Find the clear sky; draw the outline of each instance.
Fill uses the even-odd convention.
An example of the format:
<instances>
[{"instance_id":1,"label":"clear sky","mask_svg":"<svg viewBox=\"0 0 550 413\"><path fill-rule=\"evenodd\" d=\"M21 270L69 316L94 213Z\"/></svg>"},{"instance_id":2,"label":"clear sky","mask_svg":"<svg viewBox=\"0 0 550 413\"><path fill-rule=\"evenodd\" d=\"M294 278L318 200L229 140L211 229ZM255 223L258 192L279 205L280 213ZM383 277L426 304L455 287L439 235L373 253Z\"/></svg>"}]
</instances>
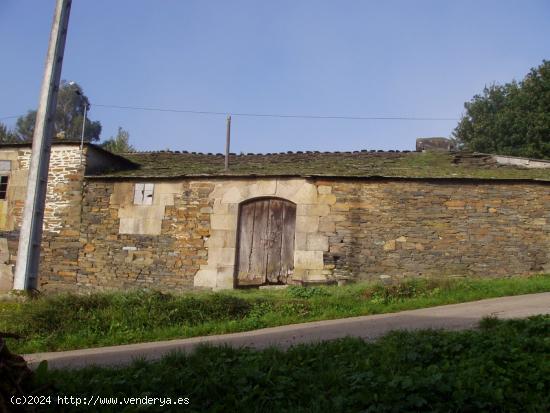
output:
<instances>
[{"instance_id":1,"label":"clear sky","mask_svg":"<svg viewBox=\"0 0 550 413\"><path fill-rule=\"evenodd\" d=\"M101 107L96 104L151 107L202 111L351 116L399 116L441 118L460 118L464 102L493 82L502 83L523 77L529 69L550 58L550 0L458 0L454 1L402 0L274 0L270 1L172 0L73 0L62 78L80 83L92 104L90 119L102 121L104 140L115 133L119 125L130 131L130 141L140 150L171 149L223 153L225 138L225 116L218 116L126 110ZM311 150L413 149L415 138L422 136L449 136L457 121L324 120L233 117L232 152L262 152ZM0 118L22 114L37 105L55 0L0 0ZM12 127L15 119L0 119Z\"/></svg>"}]
</instances>

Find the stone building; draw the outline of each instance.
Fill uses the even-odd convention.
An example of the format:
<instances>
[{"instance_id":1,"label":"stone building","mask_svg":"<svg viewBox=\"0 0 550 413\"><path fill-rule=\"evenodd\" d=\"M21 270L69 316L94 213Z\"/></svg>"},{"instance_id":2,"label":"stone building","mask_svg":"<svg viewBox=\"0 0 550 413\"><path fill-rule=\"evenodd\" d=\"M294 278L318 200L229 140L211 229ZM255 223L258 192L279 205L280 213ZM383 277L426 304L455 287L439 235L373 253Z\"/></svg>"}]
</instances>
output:
<instances>
[{"instance_id":1,"label":"stone building","mask_svg":"<svg viewBox=\"0 0 550 413\"><path fill-rule=\"evenodd\" d=\"M230 172L224 172L224 157L220 154L207 154L164 151L114 155L92 144L86 144L81 154L79 142L57 141L52 147L40 271L41 290L97 290L123 288L150 288L166 290L183 290L196 287L218 289L289 283L322 283L353 279L372 279L384 274L392 277L465 275L491 277L550 271L550 161L516 161L491 155L437 151L411 152L405 151L307 152L230 155ZM29 144L0 145L0 289L11 289L30 153Z\"/></svg>"}]
</instances>

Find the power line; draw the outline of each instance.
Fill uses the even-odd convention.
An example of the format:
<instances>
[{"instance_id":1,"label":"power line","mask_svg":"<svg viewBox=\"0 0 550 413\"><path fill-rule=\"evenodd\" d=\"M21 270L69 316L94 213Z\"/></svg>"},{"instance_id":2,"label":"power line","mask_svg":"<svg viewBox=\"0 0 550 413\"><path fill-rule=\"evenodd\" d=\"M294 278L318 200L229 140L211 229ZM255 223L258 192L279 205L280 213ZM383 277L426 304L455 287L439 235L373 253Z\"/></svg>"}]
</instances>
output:
<instances>
[{"instance_id":1,"label":"power line","mask_svg":"<svg viewBox=\"0 0 550 413\"><path fill-rule=\"evenodd\" d=\"M228 116L227 115L246 117L282 118L309 119L362 120L389 120L412 121L458 121L458 118L419 117L401 116L363 116L315 115L293 114L250 113L246 112L241 113L212 111L186 110L167 108L144 107L136 106L128 106L101 104L96 103L92 106L108 108L129 110L152 111L174 113L181 113L203 115ZM1 117L0 120L4 119L17 118L18 115Z\"/></svg>"},{"instance_id":2,"label":"power line","mask_svg":"<svg viewBox=\"0 0 550 413\"><path fill-rule=\"evenodd\" d=\"M348 116L326 115L313 115L291 114L278 114L256 113L243 113L229 112L209 111L187 110L164 108L145 107L99 104L94 104L94 106L119 109L151 111L178 113L182 113L206 115L215 115L226 116L228 115L246 117L259 117L282 118L324 119L357 120L399 120L422 121L457 121L457 118L414 117L402 116Z\"/></svg>"}]
</instances>

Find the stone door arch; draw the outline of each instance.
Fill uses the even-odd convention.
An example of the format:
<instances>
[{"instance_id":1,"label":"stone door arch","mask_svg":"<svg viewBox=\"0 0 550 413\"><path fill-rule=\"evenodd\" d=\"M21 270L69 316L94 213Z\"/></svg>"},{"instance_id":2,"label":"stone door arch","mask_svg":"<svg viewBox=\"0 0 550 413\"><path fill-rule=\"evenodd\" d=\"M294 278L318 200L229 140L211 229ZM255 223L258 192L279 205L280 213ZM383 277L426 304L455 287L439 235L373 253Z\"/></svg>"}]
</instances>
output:
<instances>
[{"instance_id":1,"label":"stone door arch","mask_svg":"<svg viewBox=\"0 0 550 413\"><path fill-rule=\"evenodd\" d=\"M239 211L235 284L237 287L254 286L269 284L285 284L294 271L294 252L296 217L296 204L282 198L257 198L242 203L239 207Z\"/></svg>"}]
</instances>

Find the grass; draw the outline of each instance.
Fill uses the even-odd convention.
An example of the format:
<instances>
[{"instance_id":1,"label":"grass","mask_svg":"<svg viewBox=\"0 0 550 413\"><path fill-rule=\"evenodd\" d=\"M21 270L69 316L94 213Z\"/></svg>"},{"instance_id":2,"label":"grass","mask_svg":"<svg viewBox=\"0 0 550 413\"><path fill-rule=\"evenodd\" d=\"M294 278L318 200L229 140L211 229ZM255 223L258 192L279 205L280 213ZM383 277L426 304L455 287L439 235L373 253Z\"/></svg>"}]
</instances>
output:
<instances>
[{"instance_id":1,"label":"grass","mask_svg":"<svg viewBox=\"0 0 550 413\"><path fill-rule=\"evenodd\" d=\"M35 386L51 384L49 392L54 398L59 395L115 397L187 397L189 406L148 406L147 411L232 412L419 412L550 412L550 316L538 316L525 320L501 321L490 319L482 322L479 330L460 332L425 331L392 333L373 343L367 343L357 339L345 339L311 345L300 345L285 351L271 349L260 351L222 347L202 347L190 355L174 354L157 362L149 363L140 361L123 368L89 368L78 370L40 371ZM143 407L118 405L86 410L83 406L72 407L73 411L145 411ZM59 407L52 404L49 411L58 411Z\"/></svg>"},{"instance_id":2,"label":"grass","mask_svg":"<svg viewBox=\"0 0 550 413\"><path fill-rule=\"evenodd\" d=\"M550 291L550 275L501 279L413 279L390 285L372 284L359 284L342 287L290 287L285 290L252 290L217 293L193 293L172 295L151 291L100 293L88 295L65 295L47 296L23 302L0 302L0 330L18 333L25 337L20 340L7 339L9 349L19 353L64 350L227 333L302 322L383 313L477 300L485 298Z\"/></svg>"},{"instance_id":3,"label":"grass","mask_svg":"<svg viewBox=\"0 0 550 413\"><path fill-rule=\"evenodd\" d=\"M374 176L424 178L442 178L507 179L536 179L544 181L550 181L550 170L541 168L528 169L501 165L488 165L485 160L462 153L433 152L393 153L340 152L330 153L309 153L230 155L230 162L232 166L229 172L223 170L223 156L186 153L156 152L158 153L127 153L123 156L140 165L138 169L115 171L100 175L102 178L126 176L142 177L163 176L180 176L198 174L225 175L262 175L271 176L276 175L289 176L350 176L370 177Z\"/></svg>"}]
</instances>

